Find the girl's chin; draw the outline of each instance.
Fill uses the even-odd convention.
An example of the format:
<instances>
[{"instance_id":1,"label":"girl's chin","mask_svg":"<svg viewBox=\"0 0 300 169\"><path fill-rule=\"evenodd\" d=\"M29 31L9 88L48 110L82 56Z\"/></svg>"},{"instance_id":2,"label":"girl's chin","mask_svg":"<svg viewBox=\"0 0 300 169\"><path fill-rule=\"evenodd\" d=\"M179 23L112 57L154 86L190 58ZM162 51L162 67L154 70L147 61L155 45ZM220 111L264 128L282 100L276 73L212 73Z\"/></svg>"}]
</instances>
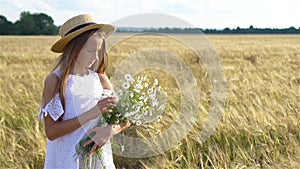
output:
<instances>
[{"instance_id":1,"label":"girl's chin","mask_svg":"<svg viewBox=\"0 0 300 169\"><path fill-rule=\"evenodd\" d=\"M94 63L90 63L85 67L87 68L91 68L92 67Z\"/></svg>"}]
</instances>

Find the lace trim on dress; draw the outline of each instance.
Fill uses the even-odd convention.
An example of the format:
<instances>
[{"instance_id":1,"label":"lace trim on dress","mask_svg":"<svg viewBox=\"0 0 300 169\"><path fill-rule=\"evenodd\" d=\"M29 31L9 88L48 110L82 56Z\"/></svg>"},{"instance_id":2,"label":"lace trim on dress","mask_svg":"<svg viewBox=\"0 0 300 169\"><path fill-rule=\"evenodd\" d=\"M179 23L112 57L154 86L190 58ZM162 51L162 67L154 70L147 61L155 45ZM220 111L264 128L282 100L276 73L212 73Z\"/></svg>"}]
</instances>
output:
<instances>
[{"instance_id":1,"label":"lace trim on dress","mask_svg":"<svg viewBox=\"0 0 300 169\"><path fill-rule=\"evenodd\" d=\"M57 93L54 98L52 98L50 102L43 108L41 108L39 114L38 118L41 119L43 118L41 117L45 117L49 114L51 118L55 121L57 121L59 118L64 112L64 111L61 100L60 99L59 94ZM43 103L42 104L43 106Z\"/></svg>"}]
</instances>

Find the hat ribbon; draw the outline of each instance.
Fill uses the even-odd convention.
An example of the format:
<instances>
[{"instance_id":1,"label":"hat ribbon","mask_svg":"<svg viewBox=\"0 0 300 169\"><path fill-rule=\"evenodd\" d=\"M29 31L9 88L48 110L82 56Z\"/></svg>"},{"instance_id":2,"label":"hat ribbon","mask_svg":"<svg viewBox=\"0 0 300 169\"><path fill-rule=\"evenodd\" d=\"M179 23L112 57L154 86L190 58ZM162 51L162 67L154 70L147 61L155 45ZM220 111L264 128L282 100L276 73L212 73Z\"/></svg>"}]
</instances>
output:
<instances>
[{"instance_id":1,"label":"hat ribbon","mask_svg":"<svg viewBox=\"0 0 300 169\"><path fill-rule=\"evenodd\" d=\"M80 29L90 25L97 24L93 22L89 22L89 23L82 24L75 27L69 31L63 36L65 36Z\"/></svg>"}]
</instances>

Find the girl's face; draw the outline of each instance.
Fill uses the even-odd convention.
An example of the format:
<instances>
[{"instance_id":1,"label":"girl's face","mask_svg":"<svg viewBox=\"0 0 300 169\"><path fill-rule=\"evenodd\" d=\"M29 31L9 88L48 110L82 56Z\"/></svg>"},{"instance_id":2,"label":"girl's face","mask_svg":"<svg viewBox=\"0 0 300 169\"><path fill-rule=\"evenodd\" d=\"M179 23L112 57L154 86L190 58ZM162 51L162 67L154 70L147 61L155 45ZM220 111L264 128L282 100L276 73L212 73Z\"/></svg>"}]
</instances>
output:
<instances>
[{"instance_id":1,"label":"girl's face","mask_svg":"<svg viewBox=\"0 0 300 169\"><path fill-rule=\"evenodd\" d=\"M94 33L87 41L83 47L79 54L76 62L77 66L83 67L85 68L89 68L99 59L98 56L99 56L98 53L100 51L103 41L103 39L98 33Z\"/></svg>"}]
</instances>

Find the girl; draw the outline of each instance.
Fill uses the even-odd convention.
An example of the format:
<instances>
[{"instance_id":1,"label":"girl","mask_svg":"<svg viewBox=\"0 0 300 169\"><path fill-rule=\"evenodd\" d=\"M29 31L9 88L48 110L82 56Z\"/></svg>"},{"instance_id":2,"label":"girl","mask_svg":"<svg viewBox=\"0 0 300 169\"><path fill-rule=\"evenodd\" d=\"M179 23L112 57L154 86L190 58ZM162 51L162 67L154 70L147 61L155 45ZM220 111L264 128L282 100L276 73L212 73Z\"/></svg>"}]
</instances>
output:
<instances>
[{"instance_id":1,"label":"girl","mask_svg":"<svg viewBox=\"0 0 300 169\"><path fill-rule=\"evenodd\" d=\"M102 147L102 158L97 160L96 168L115 168L112 157L111 147L109 140L113 135L127 128L129 124L109 126L93 128L102 114L111 112L107 107L116 106L116 98L110 96L102 100L101 95L107 90L112 90L112 87L107 76L105 74L105 70L107 66L107 57L105 49L105 40L115 29L112 25L102 24L96 24L90 15L84 14L72 18L62 25L59 32L61 37L51 48L52 52L62 53L52 71L45 79L42 103L39 117L44 119L45 130L47 138L47 147L44 168L70 168L72 169L79 168L79 161L74 154L76 154L75 147L78 142L88 133L95 132L93 139L88 141L85 145L95 142L90 154L97 149Z\"/></svg>"}]
</instances>

